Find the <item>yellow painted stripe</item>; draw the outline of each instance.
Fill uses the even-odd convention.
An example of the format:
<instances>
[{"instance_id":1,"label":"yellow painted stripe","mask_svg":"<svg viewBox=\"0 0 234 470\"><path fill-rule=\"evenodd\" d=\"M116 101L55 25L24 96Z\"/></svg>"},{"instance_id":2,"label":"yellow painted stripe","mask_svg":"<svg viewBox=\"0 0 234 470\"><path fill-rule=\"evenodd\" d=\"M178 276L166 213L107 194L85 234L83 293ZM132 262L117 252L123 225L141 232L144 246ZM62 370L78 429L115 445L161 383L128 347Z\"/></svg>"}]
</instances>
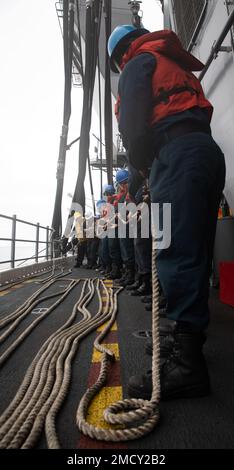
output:
<instances>
[{"instance_id":1,"label":"yellow painted stripe","mask_svg":"<svg viewBox=\"0 0 234 470\"><path fill-rule=\"evenodd\" d=\"M103 331L106 326L108 322L106 322L102 324L97 330L98 331ZM112 326L110 331L117 331L117 324L115 321L114 324Z\"/></svg>"},{"instance_id":2,"label":"yellow painted stripe","mask_svg":"<svg viewBox=\"0 0 234 470\"><path fill-rule=\"evenodd\" d=\"M0 297L2 297L10 292L10 290L4 290L6 291L0 292Z\"/></svg>"},{"instance_id":3,"label":"yellow painted stripe","mask_svg":"<svg viewBox=\"0 0 234 470\"><path fill-rule=\"evenodd\" d=\"M119 352L119 347L118 343L112 343L108 344L102 343L102 346L105 346L112 351L115 355L115 359L118 360L120 359ZM100 362L103 354L95 349L94 348L92 358L92 362L95 363Z\"/></svg>"},{"instance_id":4,"label":"yellow painted stripe","mask_svg":"<svg viewBox=\"0 0 234 470\"><path fill-rule=\"evenodd\" d=\"M122 386L116 386L114 387L103 387L98 394L94 397L88 410L87 419L88 423L106 429L114 429L117 427L107 423L106 422L103 417L103 413L106 408L117 401L122 400Z\"/></svg>"},{"instance_id":5,"label":"yellow painted stripe","mask_svg":"<svg viewBox=\"0 0 234 470\"><path fill-rule=\"evenodd\" d=\"M22 283L19 284L17 284L13 286L10 286L9 289L6 290L2 292L0 292L0 297L1 297L11 292L15 289L18 289L24 286L23 285Z\"/></svg>"}]
</instances>

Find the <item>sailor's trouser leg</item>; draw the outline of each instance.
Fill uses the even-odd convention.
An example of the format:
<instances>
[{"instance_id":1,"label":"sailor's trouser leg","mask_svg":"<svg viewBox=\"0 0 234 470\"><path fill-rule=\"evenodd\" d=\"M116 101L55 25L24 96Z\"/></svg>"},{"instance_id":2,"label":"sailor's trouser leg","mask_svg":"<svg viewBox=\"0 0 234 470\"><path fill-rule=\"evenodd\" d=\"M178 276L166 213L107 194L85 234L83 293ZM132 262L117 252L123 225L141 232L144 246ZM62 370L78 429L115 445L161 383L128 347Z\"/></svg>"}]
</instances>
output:
<instances>
[{"instance_id":1,"label":"sailor's trouser leg","mask_svg":"<svg viewBox=\"0 0 234 470\"><path fill-rule=\"evenodd\" d=\"M117 238L108 238L108 242L109 254L113 265L121 266L121 257L119 239Z\"/></svg>"},{"instance_id":2,"label":"sailor's trouser leg","mask_svg":"<svg viewBox=\"0 0 234 470\"><path fill-rule=\"evenodd\" d=\"M203 329L207 327L209 320L208 298L209 294L209 279L219 202L224 185L225 177L225 168L224 157L219 147L209 135L201 133L192 133L175 139L161 149L158 158L154 160L150 175L150 186L151 202L160 204L161 215L163 210L163 203L171 203L171 246L166 249L159 249L157 255L157 267L162 288L168 302L167 311L168 317L173 320L192 323L196 328Z\"/></svg>"},{"instance_id":3,"label":"sailor's trouser leg","mask_svg":"<svg viewBox=\"0 0 234 470\"><path fill-rule=\"evenodd\" d=\"M86 253L87 247L87 243L85 242L80 242L77 246L77 264L81 265L82 264Z\"/></svg>"},{"instance_id":4,"label":"sailor's trouser leg","mask_svg":"<svg viewBox=\"0 0 234 470\"><path fill-rule=\"evenodd\" d=\"M138 268L138 272L143 275L151 273L151 258L152 242L151 237L147 238L142 238L139 236L134 240L135 256L136 261Z\"/></svg>"},{"instance_id":5,"label":"sailor's trouser leg","mask_svg":"<svg viewBox=\"0 0 234 470\"><path fill-rule=\"evenodd\" d=\"M130 267L134 267L135 262L134 247L134 242L133 238L129 238L125 237L127 238L119 238L119 239L121 258L123 262L127 267L132 266Z\"/></svg>"},{"instance_id":6,"label":"sailor's trouser leg","mask_svg":"<svg viewBox=\"0 0 234 470\"><path fill-rule=\"evenodd\" d=\"M102 264L106 267L111 265L111 258L109 252L108 237L106 237L100 240L99 251L99 255L101 259Z\"/></svg>"}]
</instances>

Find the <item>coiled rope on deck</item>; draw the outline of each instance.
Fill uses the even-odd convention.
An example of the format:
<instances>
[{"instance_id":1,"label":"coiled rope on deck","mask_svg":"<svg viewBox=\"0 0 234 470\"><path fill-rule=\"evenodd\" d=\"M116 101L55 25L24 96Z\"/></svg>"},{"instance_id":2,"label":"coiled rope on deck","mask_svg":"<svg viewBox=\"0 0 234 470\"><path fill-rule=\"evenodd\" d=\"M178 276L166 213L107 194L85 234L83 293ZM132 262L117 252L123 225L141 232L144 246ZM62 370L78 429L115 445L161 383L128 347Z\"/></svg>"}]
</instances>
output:
<instances>
[{"instance_id":1,"label":"coiled rope on deck","mask_svg":"<svg viewBox=\"0 0 234 470\"><path fill-rule=\"evenodd\" d=\"M0 418L0 448L33 448L44 427L49 448L59 448L60 446L55 424L57 414L64 400L68 390L71 378L71 365L81 340L85 336L111 318L114 303L113 298L113 290L107 288L101 280L92 279L84 281L80 297L74 306L72 313L66 323L55 332L44 344L28 369L24 379L15 397ZM96 293L98 294L99 306L97 313L92 317L87 307ZM104 290L107 301L104 308L100 289ZM82 314L82 319L76 323L78 313ZM80 280L71 280L77 285Z\"/></svg>"},{"instance_id":2,"label":"coiled rope on deck","mask_svg":"<svg viewBox=\"0 0 234 470\"><path fill-rule=\"evenodd\" d=\"M60 298L55 302L43 313L30 324L0 356L0 367L6 361L11 354L22 342L36 326L39 323L47 316L67 297L71 290L75 287L77 283L75 280L71 280L69 284L65 290L61 291L39 298L38 297L40 294L54 284L54 283L58 279L49 281L46 285L41 288L34 294L20 307L14 312L3 319L0 325L1 329L9 323L13 323L5 331L0 337L0 343L6 340L7 337L15 330L18 325L27 315L31 313L34 308L43 301L48 300L57 296L60 295Z\"/></svg>"},{"instance_id":3,"label":"coiled rope on deck","mask_svg":"<svg viewBox=\"0 0 234 470\"><path fill-rule=\"evenodd\" d=\"M99 344L114 321L117 313L117 292L115 293L113 310L110 322L104 330L95 341L95 348L103 353L99 376L95 384L87 390L80 402L77 412L77 424L80 430L87 436L100 440L116 442L137 439L149 433L157 425L160 415L159 411L160 391L160 348L159 325L159 286L156 263L156 251L153 240L152 257L152 272L153 298L152 307L152 337L153 345L152 368L152 393L151 400L135 399L127 399L116 402L105 410L103 416L107 423L114 424L132 426L124 429L112 429L106 430L90 424L86 420L87 413L90 403L93 398L100 390L105 383L107 379L108 370L113 359L113 353ZM141 424L134 426L136 422L141 422Z\"/></svg>"},{"instance_id":4,"label":"coiled rope on deck","mask_svg":"<svg viewBox=\"0 0 234 470\"><path fill-rule=\"evenodd\" d=\"M152 258L153 292L152 337L153 343L152 376L153 390L151 400L135 399L122 400L110 406L104 412L104 418L108 423L121 425L121 429L104 430L91 425L86 422L86 415L90 402L106 382L109 369L114 358L114 354L107 347L100 344L116 319L117 309L117 298L121 288L113 289L107 288L103 281L95 279L84 280L81 293L68 320L56 332L51 335L41 348L26 372L24 379L15 397L0 418L0 448L33 448L44 427L49 448L61 448L56 430L56 417L67 394L71 378L71 372L72 362L82 339L105 322L108 322L104 329L95 341L95 346L103 355L100 372L97 382L89 388L81 400L77 413L77 425L82 432L92 438L107 441L125 441L139 438L150 432L158 424L159 416L160 384L159 375L159 308L158 303L159 289L156 266L156 253L153 249ZM52 284L51 280L26 302L13 313L25 312L34 301L36 297ZM92 317L87 307L96 293L100 302L97 313ZM82 280L67 279L70 283L66 290L65 295ZM101 290L105 292L106 304L103 309ZM82 319L76 323L78 313L82 314ZM10 321L16 321L12 313ZM63 300L64 293L56 304ZM123 430L123 425L128 427Z\"/></svg>"}]
</instances>

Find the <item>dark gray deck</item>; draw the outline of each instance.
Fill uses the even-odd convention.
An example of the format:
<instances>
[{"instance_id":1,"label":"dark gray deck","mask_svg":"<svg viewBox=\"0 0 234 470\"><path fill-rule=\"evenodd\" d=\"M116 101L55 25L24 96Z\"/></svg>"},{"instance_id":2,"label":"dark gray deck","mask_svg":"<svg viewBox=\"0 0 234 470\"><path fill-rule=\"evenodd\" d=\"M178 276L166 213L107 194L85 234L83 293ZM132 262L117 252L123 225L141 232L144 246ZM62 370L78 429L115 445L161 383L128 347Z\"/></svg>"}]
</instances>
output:
<instances>
[{"instance_id":1,"label":"dark gray deck","mask_svg":"<svg viewBox=\"0 0 234 470\"><path fill-rule=\"evenodd\" d=\"M219 303L217 290L212 290L210 303L211 309L211 321L205 351L210 373L212 386L212 396L205 398L186 400L177 400L161 404L161 421L156 430L146 437L126 444L128 449L234 449L234 309ZM61 305L37 326L1 368L0 373L0 413L4 410L13 397L21 382L25 372L40 347L49 335L57 329L71 312L72 307L80 291L79 285ZM119 297L119 311L117 319L120 354L121 378L124 396L129 376L150 367L150 358L144 354L145 340L137 338L133 333L139 330L150 329L151 323L151 314L145 311L143 305L138 298L131 297L124 290ZM58 417L58 431L62 448L78 448L80 435L74 423L74 417L78 402L86 388L91 361L93 339L97 333L93 333L82 342L77 355L73 363L73 374L70 392ZM37 283L33 282L13 291L0 298L0 318L11 312L39 287ZM74 271L69 277L96 277L97 273L83 269ZM31 314L20 325L17 334L25 328L36 317ZM13 333L1 347L0 352L4 351L14 338L17 333ZM47 447L43 435L36 447L41 448ZM95 312L96 306L94 301L90 309ZM64 285L62 278L58 285Z\"/></svg>"}]
</instances>

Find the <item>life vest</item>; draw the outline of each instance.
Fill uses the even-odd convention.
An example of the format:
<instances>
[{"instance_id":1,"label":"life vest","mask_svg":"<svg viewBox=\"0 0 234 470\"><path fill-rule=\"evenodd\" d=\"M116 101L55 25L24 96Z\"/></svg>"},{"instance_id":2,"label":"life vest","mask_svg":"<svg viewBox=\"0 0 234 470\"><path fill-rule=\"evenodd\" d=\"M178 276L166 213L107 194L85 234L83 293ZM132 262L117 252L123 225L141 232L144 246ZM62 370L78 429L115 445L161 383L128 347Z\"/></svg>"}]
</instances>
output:
<instances>
[{"instance_id":1,"label":"life vest","mask_svg":"<svg viewBox=\"0 0 234 470\"><path fill-rule=\"evenodd\" d=\"M107 203L113 205L115 198L115 194L107 196Z\"/></svg>"},{"instance_id":2,"label":"life vest","mask_svg":"<svg viewBox=\"0 0 234 470\"><path fill-rule=\"evenodd\" d=\"M117 121L119 121L120 104L120 97L118 94L117 99L117 100L115 104L114 110Z\"/></svg>"},{"instance_id":3,"label":"life vest","mask_svg":"<svg viewBox=\"0 0 234 470\"><path fill-rule=\"evenodd\" d=\"M210 102L206 99L201 85L199 79L191 72L201 70L205 67L201 62L183 48L179 39L173 31L168 30L164 30L144 35L133 41L123 58L121 68L123 69L128 62L133 58L144 53L151 53L156 59L157 65L152 76L153 108L149 124L151 126L170 115L176 114L195 107L199 107L207 111L208 120L211 120L213 108ZM118 119L120 106L120 97L118 97L115 110Z\"/></svg>"},{"instance_id":4,"label":"life vest","mask_svg":"<svg viewBox=\"0 0 234 470\"><path fill-rule=\"evenodd\" d=\"M114 201L113 204L116 210L118 208L118 204L121 203L127 203L129 202L129 198L128 189L126 186L126 188L117 193L114 197Z\"/></svg>"}]
</instances>

